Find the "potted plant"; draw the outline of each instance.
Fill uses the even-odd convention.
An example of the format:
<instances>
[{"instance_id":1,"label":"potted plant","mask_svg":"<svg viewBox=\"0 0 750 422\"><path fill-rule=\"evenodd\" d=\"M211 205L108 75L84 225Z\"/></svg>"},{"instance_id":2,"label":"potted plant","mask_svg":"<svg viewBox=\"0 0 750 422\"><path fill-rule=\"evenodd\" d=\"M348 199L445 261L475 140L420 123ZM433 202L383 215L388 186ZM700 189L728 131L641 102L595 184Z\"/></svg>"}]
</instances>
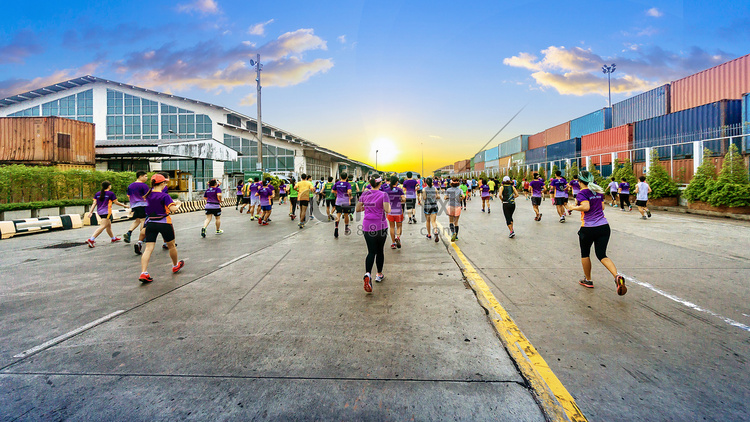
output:
<instances>
[{"instance_id":1,"label":"potted plant","mask_svg":"<svg viewBox=\"0 0 750 422\"><path fill-rule=\"evenodd\" d=\"M744 165L744 161L736 145L731 143L718 177L715 177L715 169L708 150L704 150L704 161L691 181L685 193L689 201L688 208L693 209L726 213L745 214L750 214L750 181L748 181L748 172Z\"/></svg>"},{"instance_id":2,"label":"potted plant","mask_svg":"<svg viewBox=\"0 0 750 422\"><path fill-rule=\"evenodd\" d=\"M648 169L647 179L652 191L649 197L649 202L655 206L678 206L679 202L679 190L676 184L664 167L660 163L657 150L654 148L651 153L649 171Z\"/></svg>"}]
</instances>

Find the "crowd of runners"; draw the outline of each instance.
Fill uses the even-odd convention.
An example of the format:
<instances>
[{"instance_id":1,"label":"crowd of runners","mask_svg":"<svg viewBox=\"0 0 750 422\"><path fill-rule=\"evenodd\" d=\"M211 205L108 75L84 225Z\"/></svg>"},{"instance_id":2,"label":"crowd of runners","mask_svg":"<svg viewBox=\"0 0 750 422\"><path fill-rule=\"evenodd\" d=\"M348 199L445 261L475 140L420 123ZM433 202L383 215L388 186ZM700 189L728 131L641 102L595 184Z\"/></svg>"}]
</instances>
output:
<instances>
[{"instance_id":1,"label":"crowd of runners","mask_svg":"<svg viewBox=\"0 0 750 422\"><path fill-rule=\"evenodd\" d=\"M520 194L531 203L537 223L542 220L541 204L548 196L562 224L575 211L581 212L581 227L578 233L584 277L578 282L585 287L592 288L590 251L593 246L597 258L614 276L617 294L622 295L627 291L623 278L606 254L611 230L603 212L607 203L626 212L632 210L629 199L631 187L624 178L618 182L613 177L608 185L609 199L603 188L594 183L593 175L584 170L567 181L558 170L547 181L538 173L520 182L507 176L501 178L415 178L411 172L406 173L406 177L375 175L366 180L341 173L337 181L332 177L315 181L306 173L274 185L272 178L256 178L239 182L235 189L237 210L262 226L269 225L274 206L288 205L288 215L302 230L313 217L315 205L333 224L333 238L339 239L342 219L344 236L352 235L352 224L364 238L368 251L365 261L364 290L372 293L372 281L383 282L386 242L390 239L390 249L402 249L403 223L418 224L417 209L421 208L426 238L438 243L441 234L449 235L451 243L459 240L460 218L472 198L479 197L482 212L491 213L491 203L497 199L501 204L509 239L515 237L513 218ZM171 216L180 208L181 202L172 198L168 192L169 175L159 172L149 178L146 172L139 171L127 192L134 220L122 239L114 235L111 226L113 204L125 207L117 198L109 181L102 182L101 190L94 195L92 206L86 218L98 215L100 225L86 242L92 249L99 234L106 231L113 243L123 240L130 244L134 231L139 230L133 251L141 257L140 281L145 284L154 280L148 273L149 262L159 236L172 261L172 273L178 273L186 264L178 256ZM223 193L218 180L210 180L204 193L206 217L199 236L205 238L210 224L214 221L216 235L222 235L221 222ZM643 220L650 218L651 213L647 206L650 187L642 175L634 190L637 206ZM443 214L448 215L448 232L440 233L437 218Z\"/></svg>"}]
</instances>

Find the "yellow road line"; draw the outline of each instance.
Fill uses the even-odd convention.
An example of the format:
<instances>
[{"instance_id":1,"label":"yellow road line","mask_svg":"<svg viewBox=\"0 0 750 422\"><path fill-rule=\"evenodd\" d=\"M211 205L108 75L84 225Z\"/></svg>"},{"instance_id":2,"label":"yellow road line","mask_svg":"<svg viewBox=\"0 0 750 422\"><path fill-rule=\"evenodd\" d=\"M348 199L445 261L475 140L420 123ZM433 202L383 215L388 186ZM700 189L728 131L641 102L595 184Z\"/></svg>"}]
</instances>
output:
<instances>
[{"instance_id":1,"label":"yellow road line","mask_svg":"<svg viewBox=\"0 0 750 422\"><path fill-rule=\"evenodd\" d=\"M554 421L587 421L574 399L553 372L543 358L518 327L513 320L497 300L487 285L455 243L450 244L463 266L463 274L475 292L479 302L489 313L490 318L504 345L537 395L541 405L549 418ZM440 230L444 232L443 226L438 223Z\"/></svg>"}]
</instances>

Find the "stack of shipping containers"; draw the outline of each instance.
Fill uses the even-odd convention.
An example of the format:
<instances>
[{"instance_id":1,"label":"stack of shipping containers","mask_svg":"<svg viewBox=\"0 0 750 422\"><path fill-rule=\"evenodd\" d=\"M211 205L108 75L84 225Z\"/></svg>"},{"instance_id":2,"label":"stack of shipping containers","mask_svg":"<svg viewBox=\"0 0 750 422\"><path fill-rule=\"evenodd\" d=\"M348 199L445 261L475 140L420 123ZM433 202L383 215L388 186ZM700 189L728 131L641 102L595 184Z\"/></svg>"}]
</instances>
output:
<instances>
[{"instance_id":1,"label":"stack of shipping containers","mask_svg":"<svg viewBox=\"0 0 750 422\"><path fill-rule=\"evenodd\" d=\"M618 151L617 158L621 160L629 159L629 152L618 152L619 151L630 151L633 147L633 124L627 124L582 136L581 141L581 155L584 157L591 157L591 162L601 173L605 177L610 175L612 171L612 153Z\"/></svg>"},{"instance_id":2,"label":"stack of shipping containers","mask_svg":"<svg viewBox=\"0 0 750 422\"><path fill-rule=\"evenodd\" d=\"M493 172L493 173L498 171L500 166L499 159L499 147L494 147L484 151L486 152L484 156L485 160L485 170L489 172Z\"/></svg>"},{"instance_id":3,"label":"stack of shipping containers","mask_svg":"<svg viewBox=\"0 0 750 422\"><path fill-rule=\"evenodd\" d=\"M743 95L742 106L743 135L750 135L750 93ZM750 137L747 136L743 138L743 152L746 153L750 152Z\"/></svg>"},{"instance_id":4,"label":"stack of shipping containers","mask_svg":"<svg viewBox=\"0 0 750 422\"><path fill-rule=\"evenodd\" d=\"M485 151L481 151L475 155L474 160L473 170L476 171L484 171L485 165Z\"/></svg>"}]
</instances>

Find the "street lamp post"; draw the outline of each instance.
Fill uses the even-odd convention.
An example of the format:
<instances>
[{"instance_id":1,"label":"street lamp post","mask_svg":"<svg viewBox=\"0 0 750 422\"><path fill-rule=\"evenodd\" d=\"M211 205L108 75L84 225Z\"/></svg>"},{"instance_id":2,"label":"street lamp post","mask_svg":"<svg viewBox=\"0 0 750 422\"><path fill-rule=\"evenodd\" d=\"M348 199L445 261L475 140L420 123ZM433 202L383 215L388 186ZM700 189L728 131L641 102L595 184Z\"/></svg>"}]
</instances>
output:
<instances>
[{"instance_id":1,"label":"street lamp post","mask_svg":"<svg viewBox=\"0 0 750 422\"><path fill-rule=\"evenodd\" d=\"M378 155L378 151L380 150L376 150L376 164L375 168L377 172L378 170L378 163L377 165L378 159L377 160Z\"/></svg>"},{"instance_id":2,"label":"street lamp post","mask_svg":"<svg viewBox=\"0 0 750 422\"><path fill-rule=\"evenodd\" d=\"M256 75L257 97L257 121L258 137L257 158L256 170L261 171L263 170L262 158L263 158L262 142L263 132L262 124L261 105L261 73L263 66L260 62L260 53L256 57L257 61L250 60L250 65L255 67L257 76Z\"/></svg>"},{"instance_id":3,"label":"street lamp post","mask_svg":"<svg viewBox=\"0 0 750 422\"><path fill-rule=\"evenodd\" d=\"M420 143L421 147L421 171L420 175L423 179L424 175L424 156L423 143Z\"/></svg>"},{"instance_id":4,"label":"street lamp post","mask_svg":"<svg viewBox=\"0 0 750 422\"><path fill-rule=\"evenodd\" d=\"M613 63L611 66L603 65L602 68L603 73L607 74L608 78L608 83L609 103L610 109L612 105L611 100L611 74L615 72L616 65Z\"/></svg>"}]
</instances>

